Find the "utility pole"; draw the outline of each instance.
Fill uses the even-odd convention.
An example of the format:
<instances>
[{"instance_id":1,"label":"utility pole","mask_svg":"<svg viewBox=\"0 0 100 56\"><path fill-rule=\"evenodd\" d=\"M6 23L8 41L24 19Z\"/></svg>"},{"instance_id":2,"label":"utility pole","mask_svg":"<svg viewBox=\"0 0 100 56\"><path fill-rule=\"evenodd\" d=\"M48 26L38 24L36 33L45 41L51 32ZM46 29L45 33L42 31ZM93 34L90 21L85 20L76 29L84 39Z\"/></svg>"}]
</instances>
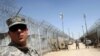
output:
<instances>
[{"instance_id":1,"label":"utility pole","mask_svg":"<svg viewBox=\"0 0 100 56\"><path fill-rule=\"evenodd\" d=\"M85 44L86 42L86 37L88 34L87 27L86 16L85 14L83 15L85 23L86 32L85 39Z\"/></svg>"}]
</instances>

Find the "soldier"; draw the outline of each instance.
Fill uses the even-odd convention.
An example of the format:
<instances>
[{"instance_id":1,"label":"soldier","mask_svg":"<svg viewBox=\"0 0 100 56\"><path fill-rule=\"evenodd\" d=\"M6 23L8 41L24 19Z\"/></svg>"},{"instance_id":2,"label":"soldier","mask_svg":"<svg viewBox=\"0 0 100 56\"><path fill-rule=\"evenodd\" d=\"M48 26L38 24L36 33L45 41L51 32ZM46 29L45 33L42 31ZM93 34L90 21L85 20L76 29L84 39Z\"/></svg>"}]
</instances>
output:
<instances>
[{"instance_id":1,"label":"soldier","mask_svg":"<svg viewBox=\"0 0 100 56\"><path fill-rule=\"evenodd\" d=\"M94 48L97 48L98 42L96 39L94 42Z\"/></svg>"},{"instance_id":2,"label":"soldier","mask_svg":"<svg viewBox=\"0 0 100 56\"><path fill-rule=\"evenodd\" d=\"M76 49L79 49L79 41L77 40L75 41L76 45Z\"/></svg>"},{"instance_id":3,"label":"soldier","mask_svg":"<svg viewBox=\"0 0 100 56\"><path fill-rule=\"evenodd\" d=\"M27 25L25 19L25 18L18 16L10 18L7 20L7 24L9 29L8 33L11 39L11 41L8 46L0 47L1 49L0 48L1 52L0 50L0 56L38 56L38 54L36 50L34 50L27 45L28 31ZM4 50L1 50L2 49Z\"/></svg>"}]
</instances>

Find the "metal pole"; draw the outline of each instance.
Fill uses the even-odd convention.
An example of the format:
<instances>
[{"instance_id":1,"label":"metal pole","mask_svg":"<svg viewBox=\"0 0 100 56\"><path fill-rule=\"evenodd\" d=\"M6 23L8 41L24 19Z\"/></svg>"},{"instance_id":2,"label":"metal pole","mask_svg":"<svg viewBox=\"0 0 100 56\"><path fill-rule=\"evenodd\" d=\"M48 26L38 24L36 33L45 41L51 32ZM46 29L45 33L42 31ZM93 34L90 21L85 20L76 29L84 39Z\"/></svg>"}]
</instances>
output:
<instances>
[{"instance_id":1,"label":"metal pole","mask_svg":"<svg viewBox=\"0 0 100 56\"><path fill-rule=\"evenodd\" d=\"M87 26L86 19L86 15L84 13L84 18L85 24L86 32L85 39L85 43L86 45L86 40L87 40L86 36L88 35Z\"/></svg>"},{"instance_id":2,"label":"metal pole","mask_svg":"<svg viewBox=\"0 0 100 56\"><path fill-rule=\"evenodd\" d=\"M41 42L41 38L40 34L41 36L40 32L40 28L41 26L44 22L43 20L38 26L38 34L40 46L40 56L42 56L42 51L41 47L42 49L41 45L42 47Z\"/></svg>"},{"instance_id":3,"label":"metal pole","mask_svg":"<svg viewBox=\"0 0 100 56\"><path fill-rule=\"evenodd\" d=\"M96 28L97 40L99 45L99 36L98 31L99 33L98 29L98 25L96 23Z\"/></svg>"},{"instance_id":4,"label":"metal pole","mask_svg":"<svg viewBox=\"0 0 100 56\"><path fill-rule=\"evenodd\" d=\"M86 30L86 35L87 33L86 37L88 34L87 27L86 16L84 13L84 18Z\"/></svg>"},{"instance_id":5,"label":"metal pole","mask_svg":"<svg viewBox=\"0 0 100 56\"><path fill-rule=\"evenodd\" d=\"M85 42L85 40L84 31L83 26L82 24L82 26L83 36Z\"/></svg>"},{"instance_id":6,"label":"metal pole","mask_svg":"<svg viewBox=\"0 0 100 56\"><path fill-rule=\"evenodd\" d=\"M63 13L61 11L60 16L60 17L62 21L62 29L64 35L64 26L63 17Z\"/></svg>"},{"instance_id":7,"label":"metal pole","mask_svg":"<svg viewBox=\"0 0 100 56\"><path fill-rule=\"evenodd\" d=\"M82 29L84 35L84 31L83 26L82 24Z\"/></svg>"},{"instance_id":8,"label":"metal pole","mask_svg":"<svg viewBox=\"0 0 100 56\"><path fill-rule=\"evenodd\" d=\"M64 32L64 23L62 18L62 24L63 34Z\"/></svg>"},{"instance_id":9,"label":"metal pole","mask_svg":"<svg viewBox=\"0 0 100 56\"><path fill-rule=\"evenodd\" d=\"M70 29L68 27L68 32L69 36L68 38L70 41Z\"/></svg>"},{"instance_id":10,"label":"metal pole","mask_svg":"<svg viewBox=\"0 0 100 56\"><path fill-rule=\"evenodd\" d=\"M57 41L58 51L60 49L59 45L59 41L58 30L57 33Z\"/></svg>"},{"instance_id":11,"label":"metal pole","mask_svg":"<svg viewBox=\"0 0 100 56\"><path fill-rule=\"evenodd\" d=\"M40 45L40 56L42 56L42 54L41 43L40 31L39 27L38 30L38 34Z\"/></svg>"}]
</instances>

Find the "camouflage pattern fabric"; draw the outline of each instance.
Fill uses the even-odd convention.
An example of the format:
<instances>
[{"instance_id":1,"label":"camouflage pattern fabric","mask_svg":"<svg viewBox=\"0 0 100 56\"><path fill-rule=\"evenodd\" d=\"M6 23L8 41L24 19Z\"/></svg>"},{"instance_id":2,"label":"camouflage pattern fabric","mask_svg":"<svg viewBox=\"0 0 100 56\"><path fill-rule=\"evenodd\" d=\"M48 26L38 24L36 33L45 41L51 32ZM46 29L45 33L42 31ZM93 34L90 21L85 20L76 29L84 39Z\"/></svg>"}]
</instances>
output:
<instances>
[{"instance_id":1,"label":"camouflage pattern fabric","mask_svg":"<svg viewBox=\"0 0 100 56\"><path fill-rule=\"evenodd\" d=\"M24 52L20 50L20 49L14 46L0 46L0 56L39 56L37 52L35 52L37 51L30 48L29 47L27 52ZM25 50L24 48L23 50Z\"/></svg>"},{"instance_id":2,"label":"camouflage pattern fabric","mask_svg":"<svg viewBox=\"0 0 100 56\"><path fill-rule=\"evenodd\" d=\"M0 48L0 56L38 56L38 54L34 51L36 50L28 49L30 50L26 53L24 53L15 47L11 46L3 46L1 47Z\"/></svg>"}]
</instances>

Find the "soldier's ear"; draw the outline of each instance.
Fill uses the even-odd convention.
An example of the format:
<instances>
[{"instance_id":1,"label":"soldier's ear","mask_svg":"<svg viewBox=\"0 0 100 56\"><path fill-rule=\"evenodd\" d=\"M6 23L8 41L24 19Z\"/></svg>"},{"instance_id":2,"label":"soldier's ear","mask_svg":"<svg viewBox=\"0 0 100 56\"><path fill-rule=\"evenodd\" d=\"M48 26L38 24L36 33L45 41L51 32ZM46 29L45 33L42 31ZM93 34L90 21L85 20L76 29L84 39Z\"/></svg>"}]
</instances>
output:
<instances>
[{"instance_id":1,"label":"soldier's ear","mask_svg":"<svg viewBox=\"0 0 100 56\"><path fill-rule=\"evenodd\" d=\"M9 30L8 33L9 35Z\"/></svg>"},{"instance_id":2,"label":"soldier's ear","mask_svg":"<svg viewBox=\"0 0 100 56\"><path fill-rule=\"evenodd\" d=\"M8 30L8 36L10 36L10 32Z\"/></svg>"},{"instance_id":3,"label":"soldier's ear","mask_svg":"<svg viewBox=\"0 0 100 56\"><path fill-rule=\"evenodd\" d=\"M28 31L28 28L25 29Z\"/></svg>"},{"instance_id":4,"label":"soldier's ear","mask_svg":"<svg viewBox=\"0 0 100 56\"><path fill-rule=\"evenodd\" d=\"M10 31L8 31L8 35L10 35Z\"/></svg>"}]
</instances>

